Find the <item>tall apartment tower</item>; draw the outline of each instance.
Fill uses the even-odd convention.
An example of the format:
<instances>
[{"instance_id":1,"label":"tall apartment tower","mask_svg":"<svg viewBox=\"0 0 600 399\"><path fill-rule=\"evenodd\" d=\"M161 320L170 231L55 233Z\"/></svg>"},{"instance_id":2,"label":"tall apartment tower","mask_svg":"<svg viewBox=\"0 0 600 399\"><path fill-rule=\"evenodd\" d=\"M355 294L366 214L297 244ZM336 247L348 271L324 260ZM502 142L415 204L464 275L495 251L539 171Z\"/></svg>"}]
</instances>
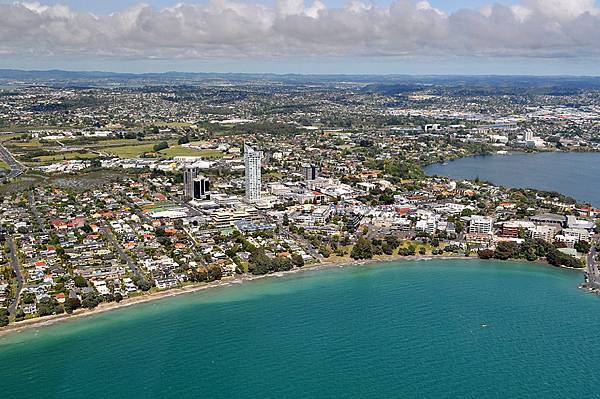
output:
<instances>
[{"instance_id":1,"label":"tall apartment tower","mask_svg":"<svg viewBox=\"0 0 600 399\"><path fill-rule=\"evenodd\" d=\"M206 200L210 200L210 184L208 178L201 175L198 175L193 182L193 199Z\"/></svg>"},{"instance_id":2,"label":"tall apartment tower","mask_svg":"<svg viewBox=\"0 0 600 399\"><path fill-rule=\"evenodd\" d=\"M317 177L317 166L313 164L304 163L303 165L302 163L302 169L305 181L311 181L316 179Z\"/></svg>"},{"instance_id":3,"label":"tall apartment tower","mask_svg":"<svg viewBox=\"0 0 600 399\"><path fill-rule=\"evenodd\" d=\"M184 194L186 198L190 199L194 199L194 181L199 175L199 168L186 168L183 173L184 189Z\"/></svg>"},{"instance_id":4,"label":"tall apartment tower","mask_svg":"<svg viewBox=\"0 0 600 399\"><path fill-rule=\"evenodd\" d=\"M244 144L245 179L245 196L247 201L252 203L260 200L261 192L261 171L262 151L256 151L251 147Z\"/></svg>"},{"instance_id":5,"label":"tall apartment tower","mask_svg":"<svg viewBox=\"0 0 600 399\"><path fill-rule=\"evenodd\" d=\"M526 130L524 136L524 140L527 141L532 141L534 136L533 137L533 132L530 130Z\"/></svg>"}]
</instances>

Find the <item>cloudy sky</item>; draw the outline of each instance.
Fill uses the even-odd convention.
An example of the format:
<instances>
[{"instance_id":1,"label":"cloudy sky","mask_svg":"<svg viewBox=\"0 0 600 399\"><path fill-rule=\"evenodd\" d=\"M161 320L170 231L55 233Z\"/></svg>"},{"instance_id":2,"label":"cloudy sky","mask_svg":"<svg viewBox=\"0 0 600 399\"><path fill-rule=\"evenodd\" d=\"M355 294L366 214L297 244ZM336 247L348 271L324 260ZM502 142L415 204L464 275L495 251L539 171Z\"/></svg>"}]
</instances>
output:
<instances>
[{"instance_id":1,"label":"cloudy sky","mask_svg":"<svg viewBox=\"0 0 600 399\"><path fill-rule=\"evenodd\" d=\"M142 72L176 70L180 71L341 73L484 74L547 74L600 75L600 7L596 0L403 0L350 1L338 0L217 0L176 2L168 0L154 0L143 2L128 0L15 2L0 0L0 68L99 70Z\"/></svg>"}]
</instances>

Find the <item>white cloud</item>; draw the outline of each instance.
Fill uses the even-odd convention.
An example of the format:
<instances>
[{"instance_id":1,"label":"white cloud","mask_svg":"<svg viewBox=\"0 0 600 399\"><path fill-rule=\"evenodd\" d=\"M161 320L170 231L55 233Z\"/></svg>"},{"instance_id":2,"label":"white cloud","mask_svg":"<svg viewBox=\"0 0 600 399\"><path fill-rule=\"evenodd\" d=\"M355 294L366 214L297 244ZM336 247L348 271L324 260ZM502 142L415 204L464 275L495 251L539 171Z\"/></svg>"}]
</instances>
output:
<instances>
[{"instance_id":1,"label":"white cloud","mask_svg":"<svg viewBox=\"0 0 600 399\"><path fill-rule=\"evenodd\" d=\"M478 10L464 9L447 14L431 6L427 0L397 0L385 8L370 2L352 1L342 8L327 8L322 1L279 0L275 6L231 0L213 0L203 5L181 4L161 9L139 4L125 11L108 15L96 15L74 11L64 6L52 6L36 3L0 4L0 54L45 56L52 55L102 56L139 59L152 58L270 57L303 56L377 56L381 55L404 56L439 55L466 56L488 55L492 56L569 57L600 56L600 12L594 0L524 0L512 6L491 4Z\"/></svg>"}]
</instances>

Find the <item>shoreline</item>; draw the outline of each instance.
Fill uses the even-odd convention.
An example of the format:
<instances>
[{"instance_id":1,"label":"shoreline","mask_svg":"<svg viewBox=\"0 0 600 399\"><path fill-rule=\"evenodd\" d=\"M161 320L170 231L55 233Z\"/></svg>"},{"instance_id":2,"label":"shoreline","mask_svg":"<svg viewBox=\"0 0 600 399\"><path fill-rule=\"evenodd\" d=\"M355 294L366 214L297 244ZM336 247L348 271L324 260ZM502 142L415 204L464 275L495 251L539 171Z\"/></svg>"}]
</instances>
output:
<instances>
[{"instance_id":1,"label":"shoreline","mask_svg":"<svg viewBox=\"0 0 600 399\"><path fill-rule=\"evenodd\" d=\"M338 268L343 268L375 264L399 262L438 260L472 260L489 261L476 257L456 256L422 255L407 256L395 255L382 258L365 260L353 260L325 262L281 272L262 275L255 275L245 274L237 277L206 283L190 285L183 287L160 291L149 294L144 294L131 298L126 298L119 302L102 303L93 309L86 309L82 308L75 310L72 314L65 313L43 317L39 317L12 323L4 327L0 327L0 338L19 332L35 328L49 326L60 323L78 319L149 302L220 287L227 287L248 282L269 278L276 278L308 272ZM577 271L585 271L580 269L552 266L545 262L529 262L522 260L502 260L492 259L499 262L512 263L532 263L549 267Z\"/></svg>"}]
</instances>

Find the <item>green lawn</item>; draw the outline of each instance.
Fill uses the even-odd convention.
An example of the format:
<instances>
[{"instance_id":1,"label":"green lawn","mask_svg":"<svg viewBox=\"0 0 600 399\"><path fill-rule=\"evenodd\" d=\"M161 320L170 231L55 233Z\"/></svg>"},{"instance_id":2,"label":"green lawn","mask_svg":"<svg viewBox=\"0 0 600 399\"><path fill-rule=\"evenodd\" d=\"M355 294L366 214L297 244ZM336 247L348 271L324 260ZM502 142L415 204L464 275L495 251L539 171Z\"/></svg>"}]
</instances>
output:
<instances>
[{"instance_id":1,"label":"green lawn","mask_svg":"<svg viewBox=\"0 0 600 399\"><path fill-rule=\"evenodd\" d=\"M0 169L9 170L10 170L10 166L5 162L1 160L0 161Z\"/></svg>"}]
</instances>

